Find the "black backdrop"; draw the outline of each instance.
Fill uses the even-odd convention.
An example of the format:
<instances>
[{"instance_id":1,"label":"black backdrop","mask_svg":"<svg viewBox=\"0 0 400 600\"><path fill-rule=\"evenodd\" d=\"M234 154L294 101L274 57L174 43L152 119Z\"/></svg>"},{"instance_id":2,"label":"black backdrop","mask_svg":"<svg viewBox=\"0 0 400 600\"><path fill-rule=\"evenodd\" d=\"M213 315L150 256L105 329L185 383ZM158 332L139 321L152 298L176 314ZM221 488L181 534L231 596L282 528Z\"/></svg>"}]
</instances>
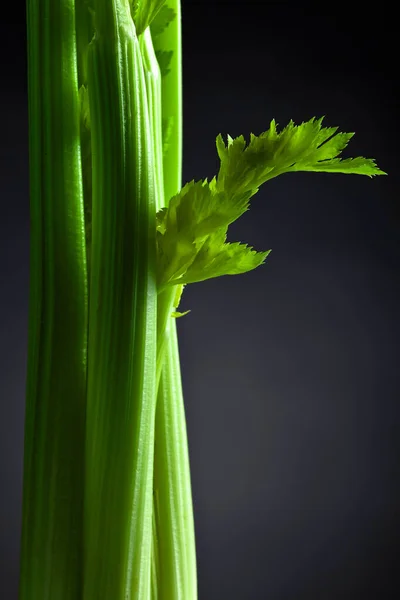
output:
<instances>
[{"instance_id":1,"label":"black backdrop","mask_svg":"<svg viewBox=\"0 0 400 600\"><path fill-rule=\"evenodd\" d=\"M339 6L262 2L184 1L184 180L214 175L216 167L215 135L263 132L273 116L282 126L292 117L296 122L326 114L326 123L356 133L348 154L373 156L390 176L372 179L346 175L294 174L275 179L260 190L250 210L231 230L231 239L247 242L259 249L273 248L266 265L249 274L196 284L186 289L182 307L192 312L179 322L183 376L190 444L201 600L350 600L394 598L398 580L396 556L399 530L399 333L399 193L397 91L398 72L396 18L384 3L367 8L349 3ZM15 3L1 23L0 302L0 597L11 600L17 597L27 325L29 224L25 21L23 3Z\"/></svg>"}]
</instances>

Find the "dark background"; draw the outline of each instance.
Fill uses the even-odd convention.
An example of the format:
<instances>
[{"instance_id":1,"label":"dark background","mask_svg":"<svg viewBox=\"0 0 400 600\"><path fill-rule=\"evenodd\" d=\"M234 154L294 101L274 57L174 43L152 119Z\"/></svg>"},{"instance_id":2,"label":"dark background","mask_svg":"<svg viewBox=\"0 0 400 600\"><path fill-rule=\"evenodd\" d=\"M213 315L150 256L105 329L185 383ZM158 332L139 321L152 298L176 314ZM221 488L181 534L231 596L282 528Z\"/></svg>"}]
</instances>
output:
<instances>
[{"instance_id":1,"label":"dark background","mask_svg":"<svg viewBox=\"0 0 400 600\"><path fill-rule=\"evenodd\" d=\"M184 180L214 175L217 164L214 140L217 134L261 133L273 117L283 126L291 117L297 122L326 114L326 124L357 132L346 155L373 156L390 177L368 178L347 175L289 174L266 184L255 198L251 209L231 229L231 239L247 242L259 249L273 249L266 265L246 275L222 278L188 287L181 307L193 311L179 322L183 376L190 444L201 600L349 600L397 598L398 576L400 478L398 471L400 422L399 403L399 239L398 92L398 35L394 27L397 21L386 2L369 6L349 3L340 6L261 2L209 2L184 0ZM28 189L28 140L24 6L16 1L8 18L1 22L1 61L0 378L0 598L14 600L17 594L27 328L29 214Z\"/></svg>"}]
</instances>

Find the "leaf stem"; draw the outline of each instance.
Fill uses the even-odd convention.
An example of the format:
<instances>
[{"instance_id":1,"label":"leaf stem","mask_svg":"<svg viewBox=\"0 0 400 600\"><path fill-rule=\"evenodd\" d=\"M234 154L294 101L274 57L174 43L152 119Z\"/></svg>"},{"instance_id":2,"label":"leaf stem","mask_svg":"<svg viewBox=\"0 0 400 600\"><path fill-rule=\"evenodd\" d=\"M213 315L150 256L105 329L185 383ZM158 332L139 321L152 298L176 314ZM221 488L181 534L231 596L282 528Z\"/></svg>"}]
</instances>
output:
<instances>
[{"instance_id":1,"label":"leaf stem","mask_svg":"<svg viewBox=\"0 0 400 600\"><path fill-rule=\"evenodd\" d=\"M153 574L152 600L197 600L196 558L192 498L189 460L184 405L182 393L179 354L175 319L171 317L176 290L172 285L158 293L157 320L157 376L158 388L155 433L155 458L153 512ZM163 157L164 200L158 208L168 204L168 200L180 190L182 165L182 85L181 52L181 11L180 0L168 0L167 5L175 11L176 17L156 39L157 50L172 52L170 71L161 81L162 119L172 123L168 147ZM162 147L155 153L159 160ZM153 119L161 119L158 112ZM161 128L159 120L154 127Z\"/></svg>"}]
</instances>

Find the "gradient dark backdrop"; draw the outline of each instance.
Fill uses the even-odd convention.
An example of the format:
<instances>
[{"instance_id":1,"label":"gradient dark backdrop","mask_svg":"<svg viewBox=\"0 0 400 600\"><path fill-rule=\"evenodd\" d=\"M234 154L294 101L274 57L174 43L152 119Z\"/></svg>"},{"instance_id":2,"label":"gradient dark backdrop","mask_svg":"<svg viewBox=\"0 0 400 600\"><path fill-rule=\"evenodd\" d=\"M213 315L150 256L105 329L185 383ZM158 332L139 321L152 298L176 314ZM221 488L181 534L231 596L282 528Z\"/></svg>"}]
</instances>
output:
<instances>
[{"instance_id":1,"label":"gradient dark backdrop","mask_svg":"<svg viewBox=\"0 0 400 600\"><path fill-rule=\"evenodd\" d=\"M398 586L399 482L399 273L399 194L397 89L398 67L391 64L398 49L393 15L387 7L368 12L350 3L337 8L265 2L204 2L184 0L184 180L214 175L217 163L214 142L216 134L261 133L273 117L283 126L291 117L296 121L326 114L326 123L357 134L351 145L351 155L373 156L391 176L372 179L346 175L300 174L286 175L267 184L255 198L250 212L232 227L231 239L249 242L258 249L274 249L266 265L252 273L193 285L184 293L183 308L193 310L179 324L191 459L201 600L350 600L395 598ZM0 380L0 515L1 537L0 598L14 600L17 594L27 327L29 222L25 32L23 3L15 2L9 17L1 22L1 89Z\"/></svg>"}]
</instances>

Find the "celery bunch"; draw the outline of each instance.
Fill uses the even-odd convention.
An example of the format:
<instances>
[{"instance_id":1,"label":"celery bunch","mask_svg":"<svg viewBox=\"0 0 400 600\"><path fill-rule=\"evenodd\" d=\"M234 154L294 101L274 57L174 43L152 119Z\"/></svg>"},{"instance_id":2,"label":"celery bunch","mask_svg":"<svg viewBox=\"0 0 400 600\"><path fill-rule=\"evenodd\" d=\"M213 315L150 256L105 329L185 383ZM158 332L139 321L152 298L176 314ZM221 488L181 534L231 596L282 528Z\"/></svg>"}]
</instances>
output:
<instances>
[{"instance_id":1,"label":"celery bunch","mask_svg":"<svg viewBox=\"0 0 400 600\"><path fill-rule=\"evenodd\" d=\"M20 600L196 600L197 594L194 529L188 451L175 319L185 314L177 311L184 285L223 275L243 273L263 264L269 252L258 252L244 244L226 242L228 226L249 208L250 200L261 185L279 174L302 170L382 175L372 159L339 159L352 136L322 125L322 119L287 126L279 133L274 120L260 136L216 138L220 168L213 180L192 181L181 188L182 115L180 0L27 0L28 18L31 215L31 270Z\"/></svg>"}]
</instances>

